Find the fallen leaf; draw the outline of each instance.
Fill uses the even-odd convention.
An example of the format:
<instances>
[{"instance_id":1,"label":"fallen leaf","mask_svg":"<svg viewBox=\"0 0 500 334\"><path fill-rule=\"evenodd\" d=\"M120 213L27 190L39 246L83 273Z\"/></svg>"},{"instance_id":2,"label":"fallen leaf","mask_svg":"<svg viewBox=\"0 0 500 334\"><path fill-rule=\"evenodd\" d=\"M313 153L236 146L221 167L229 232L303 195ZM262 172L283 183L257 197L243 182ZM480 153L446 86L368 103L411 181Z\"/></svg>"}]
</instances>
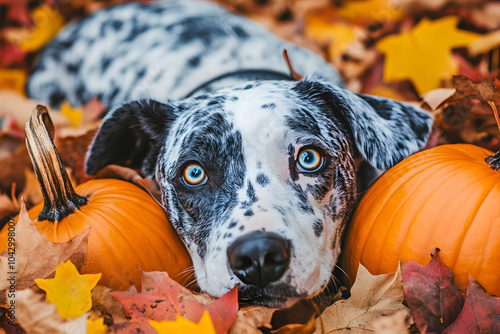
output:
<instances>
[{"instance_id":1,"label":"fallen leaf","mask_svg":"<svg viewBox=\"0 0 500 334\"><path fill-rule=\"evenodd\" d=\"M119 303L118 300L111 295L111 289L100 285L97 285L92 291L92 311L95 313L105 317L109 317L115 319L125 319L125 311L122 304Z\"/></svg>"},{"instance_id":2,"label":"fallen leaf","mask_svg":"<svg viewBox=\"0 0 500 334\"><path fill-rule=\"evenodd\" d=\"M310 38L324 44L330 44L329 51L330 57L332 57L343 53L348 45L354 41L356 37L355 28L351 25L343 23L333 23L329 22L328 17L323 13L313 13L307 17L305 32L306 37Z\"/></svg>"},{"instance_id":3,"label":"fallen leaf","mask_svg":"<svg viewBox=\"0 0 500 334\"><path fill-rule=\"evenodd\" d=\"M316 330L314 333L332 332L339 333L368 333L373 332L372 322L375 318L401 310L407 309L402 303L404 299L403 290L403 286L400 267L396 273L391 273L377 276L371 275L364 266L360 265L358 271L356 280L351 289L351 297L346 300L341 300L328 307L316 320Z\"/></svg>"},{"instance_id":4,"label":"fallen leaf","mask_svg":"<svg viewBox=\"0 0 500 334\"><path fill-rule=\"evenodd\" d=\"M499 126L494 115L493 109L500 105L500 90L496 87L494 82L488 81L474 81L464 76L454 76L453 80L456 90L454 94L443 102L443 108L439 110L435 115L434 128L442 132L443 136L447 141L443 143L469 143L483 147L495 151L500 150L500 134L498 130Z\"/></svg>"},{"instance_id":5,"label":"fallen leaf","mask_svg":"<svg viewBox=\"0 0 500 334\"><path fill-rule=\"evenodd\" d=\"M421 15L427 13L438 13L448 6L451 7L463 7L467 10L471 10L474 6L481 7L481 5L485 3L485 0L398 0L398 3L401 9L408 13L415 15Z\"/></svg>"},{"instance_id":6,"label":"fallen leaf","mask_svg":"<svg viewBox=\"0 0 500 334\"><path fill-rule=\"evenodd\" d=\"M409 307L412 315L419 329L427 328L427 333L440 333L447 327L454 322L460 312L464 303L464 298L455 285L454 281L453 272L441 262L438 255L439 249L434 249L431 254L432 258L430 262L424 266L412 261L408 261L402 265L402 274L404 286L405 300Z\"/></svg>"},{"instance_id":7,"label":"fallen leaf","mask_svg":"<svg viewBox=\"0 0 500 334\"><path fill-rule=\"evenodd\" d=\"M87 334L105 334L107 330L107 326L104 323L104 318L99 318L95 320L94 320L89 317L88 321L87 322Z\"/></svg>"},{"instance_id":8,"label":"fallen leaf","mask_svg":"<svg viewBox=\"0 0 500 334\"><path fill-rule=\"evenodd\" d=\"M456 92L456 89L452 88L438 88L433 90L432 90L422 95L422 102L426 103L430 108L431 111L433 111L440 107L440 106Z\"/></svg>"},{"instance_id":9,"label":"fallen leaf","mask_svg":"<svg viewBox=\"0 0 500 334\"><path fill-rule=\"evenodd\" d=\"M171 279L166 272L142 272L142 290L139 294L133 285L128 291L122 292L112 292L111 294L124 306L127 316L131 318L129 322L118 324L119 328L125 328L130 331L136 328L140 328L147 333L152 333L152 329L148 321L150 320L161 321L167 320L171 321L175 320L178 313L184 318L196 323L200 320L202 315L205 310L209 312L210 316L213 321L216 333L226 333L236 318L238 308L237 295L237 290L235 289L210 304L204 306L199 303L190 291L180 285Z\"/></svg>"},{"instance_id":10,"label":"fallen leaf","mask_svg":"<svg viewBox=\"0 0 500 334\"><path fill-rule=\"evenodd\" d=\"M403 17L404 13L397 8L397 1L383 0L363 0L359 1L346 1L344 5L338 9L338 15L347 20L353 22L374 22L397 21Z\"/></svg>"},{"instance_id":11,"label":"fallen leaf","mask_svg":"<svg viewBox=\"0 0 500 334\"><path fill-rule=\"evenodd\" d=\"M19 209L18 208L16 204L12 199L11 197L5 194L0 194L0 226L3 226L8 223L9 219L17 213ZM2 249L0 251L3 251L3 247Z\"/></svg>"},{"instance_id":12,"label":"fallen leaf","mask_svg":"<svg viewBox=\"0 0 500 334\"><path fill-rule=\"evenodd\" d=\"M208 311L204 311L202 316L198 322L191 321L184 318L178 313L175 321L162 321L160 322L152 320L149 320L149 324L160 334L175 334L196 333L211 334L215 334L216 332Z\"/></svg>"},{"instance_id":13,"label":"fallen leaf","mask_svg":"<svg viewBox=\"0 0 500 334\"><path fill-rule=\"evenodd\" d=\"M15 191L16 195L20 193L25 187L27 182L26 177L32 169L32 164L30 159L23 139L13 138L8 138L8 136L0 136L0 191L11 195L13 182L16 184ZM35 185L36 189L39 189L38 181Z\"/></svg>"},{"instance_id":14,"label":"fallen leaf","mask_svg":"<svg viewBox=\"0 0 500 334\"><path fill-rule=\"evenodd\" d=\"M30 118L33 110L39 102L27 98L13 91L4 90L0 92L0 101L3 101L0 105L0 117L2 118L10 116L14 118L18 126L22 131L23 137L25 124ZM57 112L52 112L51 110L50 115L52 120L56 128L59 127L70 126L69 120L63 115Z\"/></svg>"},{"instance_id":15,"label":"fallen leaf","mask_svg":"<svg viewBox=\"0 0 500 334\"><path fill-rule=\"evenodd\" d=\"M17 291L15 300L16 306L16 320L28 334L69 334L86 334L88 314L84 314L77 318L71 319L62 318L58 313L55 305L48 302L44 299L43 294L37 293L29 289Z\"/></svg>"},{"instance_id":16,"label":"fallen leaf","mask_svg":"<svg viewBox=\"0 0 500 334\"><path fill-rule=\"evenodd\" d=\"M80 275L74 264L70 260L59 264L56 268L55 278L50 279L34 279L39 288L46 292L46 300L56 305L59 315L64 318L76 318L89 311L92 306L92 301L91 290L96 286L102 275L103 274L88 274Z\"/></svg>"},{"instance_id":17,"label":"fallen leaf","mask_svg":"<svg viewBox=\"0 0 500 334\"><path fill-rule=\"evenodd\" d=\"M470 277L470 278L464 305L456 320L442 332L443 334L464 333L500 333L500 298L489 295L476 280Z\"/></svg>"},{"instance_id":18,"label":"fallen leaf","mask_svg":"<svg viewBox=\"0 0 500 334\"><path fill-rule=\"evenodd\" d=\"M468 45L468 51L472 57L476 56L480 54L487 53L491 50L496 48L500 46L500 30L498 30L484 35Z\"/></svg>"},{"instance_id":19,"label":"fallen leaf","mask_svg":"<svg viewBox=\"0 0 500 334\"><path fill-rule=\"evenodd\" d=\"M483 6L478 6L474 8L466 10L466 12L474 25L479 28L483 28L489 30L494 30L500 28L500 4L495 1L487 1L481 0L484 1Z\"/></svg>"},{"instance_id":20,"label":"fallen leaf","mask_svg":"<svg viewBox=\"0 0 500 334\"><path fill-rule=\"evenodd\" d=\"M6 14L6 20L15 22L21 24L30 24L30 17L26 0L19 0L15 1L5 0L0 0L0 4L6 4L8 5L6 9L7 13Z\"/></svg>"},{"instance_id":21,"label":"fallen leaf","mask_svg":"<svg viewBox=\"0 0 500 334\"><path fill-rule=\"evenodd\" d=\"M29 52L36 51L40 49L55 36L64 25L65 24L64 19L58 11L46 5L40 5L31 12L31 16L34 23L34 28L29 36L19 44L21 50Z\"/></svg>"},{"instance_id":22,"label":"fallen leaf","mask_svg":"<svg viewBox=\"0 0 500 334\"><path fill-rule=\"evenodd\" d=\"M289 324L282 327L276 330L271 331L272 334L309 334L313 333L316 329L316 325L315 320L316 319L315 315L313 315L306 324Z\"/></svg>"},{"instance_id":23,"label":"fallen leaf","mask_svg":"<svg viewBox=\"0 0 500 334\"><path fill-rule=\"evenodd\" d=\"M64 101L61 106L60 108L60 112L68 118L74 128L78 128L80 125L82 121L83 117L83 109L81 108L74 108L66 101Z\"/></svg>"},{"instance_id":24,"label":"fallen leaf","mask_svg":"<svg viewBox=\"0 0 500 334\"><path fill-rule=\"evenodd\" d=\"M80 184L89 179L85 172L85 157L89 147L99 127L100 122L95 122L91 123L88 123L77 128L59 128L54 142L60 155L61 160L64 166L71 168L72 172L71 176L75 178L76 184Z\"/></svg>"},{"instance_id":25,"label":"fallen leaf","mask_svg":"<svg viewBox=\"0 0 500 334\"><path fill-rule=\"evenodd\" d=\"M487 101L500 102L500 90L496 87L494 82L490 81L484 81L476 82L465 76L459 75L453 77L454 87L455 85L456 91L454 95L450 98L448 102L458 102L463 103L464 101L468 101L474 98L481 99Z\"/></svg>"},{"instance_id":26,"label":"fallen leaf","mask_svg":"<svg viewBox=\"0 0 500 334\"><path fill-rule=\"evenodd\" d=\"M24 88L26 81L26 71L19 69L0 69L0 89L7 89L12 90L16 92L21 95L24 95Z\"/></svg>"},{"instance_id":27,"label":"fallen leaf","mask_svg":"<svg viewBox=\"0 0 500 334\"><path fill-rule=\"evenodd\" d=\"M259 334L263 333L258 328L272 328L271 323L271 319L276 309L259 306L245 306L238 309L237 317L230 329L228 334Z\"/></svg>"},{"instance_id":28,"label":"fallen leaf","mask_svg":"<svg viewBox=\"0 0 500 334\"><path fill-rule=\"evenodd\" d=\"M6 314L3 314L5 309L0 308L0 334L25 334L25 332L21 327L20 325L15 322L16 321L9 318L8 318Z\"/></svg>"},{"instance_id":29,"label":"fallen leaf","mask_svg":"<svg viewBox=\"0 0 500 334\"><path fill-rule=\"evenodd\" d=\"M419 93L423 93L441 86L441 80L450 78L453 74L457 74L457 65L450 52L454 48L466 46L475 41L480 35L467 31L457 29L458 17L450 16L431 21L425 17L409 32L403 31L397 35L391 35L382 39L376 44L376 49L385 54L384 81L411 79Z\"/></svg>"},{"instance_id":30,"label":"fallen leaf","mask_svg":"<svg viewBox=\"0 0 500 334\"><path fill-rule=\"evenodd\" d=\"M34 278L44 278L49 276L55 271L58 264L64 261L71 260L78 267L82 266L87 253L87 245L90 229L66 243L62 244L54 243L50 242L47 238L39 233L33 222L29 217L24 202L21 200L21 209L17 223L13 235L15 248L10 244L6 233L4 239L0 240L0 248L7 246L4 251L0 256L0 291L8 289L10 285L7 279L15 275L16 289L20 289L29 288L35 285ZM9 257L14 250L15 262L9 261Z\"/></svg>"},{"instance_id":31,"label":"fallen leaf","mask_svg":"<svg viewBox=\"0 0 500 334\"><path fill-rule=\"evenodd\" d=\"M408 310L400 310L391 315L379 317L372 322L373 327L376 334L410 334L409 328L411 324L410 320L411 318Z\"/></svg>"},{"instance_id":32,"label":"fallen leaf","mask_svg":"<svg viewBox=\"0 0 500 334\"><path fill-rule=\"evenodd\" d=\"M13 45L9 44L4 45L0 44L0 67L5 68L11 68L15 67L17 68L21 67L21 68L25 66L25 60L27 53L19 48L17 45Z\"/></svg>"}]
</instances>

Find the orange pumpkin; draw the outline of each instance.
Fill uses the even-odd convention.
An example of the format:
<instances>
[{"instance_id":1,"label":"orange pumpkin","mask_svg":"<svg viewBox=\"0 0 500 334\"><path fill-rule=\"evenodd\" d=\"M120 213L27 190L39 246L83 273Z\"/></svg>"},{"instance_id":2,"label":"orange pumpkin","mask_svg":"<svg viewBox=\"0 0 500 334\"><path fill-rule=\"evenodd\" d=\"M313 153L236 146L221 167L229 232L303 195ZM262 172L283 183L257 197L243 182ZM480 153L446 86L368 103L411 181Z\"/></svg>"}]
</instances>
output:
<instances>
[{"instance_id":1,"label":"orange pumpkin","mask_svg":"<svg viewBox=\"0 0 500 334\"><path fill-rule=\"evenodd\" d=\"M192 265L189 255L182 242L170 225L162 208L147 192L135 185L126 181L111 179L92 180L80 185L74 191L64 168L61 164L50 135L52 125L45 107L38 106L30 122L31 129L26 130L28 147L44 196L44 202L29 210L29 215L41 233L53 242L63 243L91 228L88 244L88 254L80 273L103 273L99 284L118 290L127 290L132 282L140 289L141 285L140 271L167 271L172 278L179 280L184 278L178 275ZM5 228L0 235L0 244L5 244L6 234Z\"/></svg>"},{"instance_id":2,"label":"orange pumpkin","mask_svg":"<svg viewBox=\"0 0 500 334\"><path fill-rule=\"evenodd\" d=\"M500 271L498 267L500 263L500 173L489 167L485 159L493 153L482 148L466 144L456 144L436 147L416 154L406 159L383 174L368 191L359 204L346 235L342 267L353 282L360 262L374 275L396 271L399 261L412 260L424 265L429 262L431 250L436 247L440 248L440 259L454 272L456 284L464 292L468 282L468 275L472 276L491 294L500 296Z\"/></svg>"}]
</instances>

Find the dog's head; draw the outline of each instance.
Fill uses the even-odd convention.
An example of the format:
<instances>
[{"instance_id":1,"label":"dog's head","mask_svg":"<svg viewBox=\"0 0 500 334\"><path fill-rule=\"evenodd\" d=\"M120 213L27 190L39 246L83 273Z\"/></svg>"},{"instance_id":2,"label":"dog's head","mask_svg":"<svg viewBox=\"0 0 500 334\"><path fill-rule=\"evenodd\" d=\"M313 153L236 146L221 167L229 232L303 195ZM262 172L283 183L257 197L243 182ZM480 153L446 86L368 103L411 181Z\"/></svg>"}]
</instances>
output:
<instances>
[{"instance_id":1,"label":"dog's head","mask_svg":"<svg viewBox=\"0 0 500 334\"><path fill-rule=\"evenodd\" d=\"M417 108L378 97L361 96L329 84L304 80L297 82L270 81L253 83L234 89L228 89L175 102L161 103L153 101L131 102L115 110L107 116L91 147L87 160L87 172L91 175L107 164L118 163L142 168L146 174L156 178L162 191L163 203L170 221L186 244L192 257L197 280L201 289L215 296L220 296L239 284L240 298L252 303L276 307L288 307L300 298L313 296L322 291L329 282L340 251L341 235L354 206L356 193L355 157L360 156L376 168L387 169L424 145L431 126L431 117Z\"/></svg>"}]
</instances>

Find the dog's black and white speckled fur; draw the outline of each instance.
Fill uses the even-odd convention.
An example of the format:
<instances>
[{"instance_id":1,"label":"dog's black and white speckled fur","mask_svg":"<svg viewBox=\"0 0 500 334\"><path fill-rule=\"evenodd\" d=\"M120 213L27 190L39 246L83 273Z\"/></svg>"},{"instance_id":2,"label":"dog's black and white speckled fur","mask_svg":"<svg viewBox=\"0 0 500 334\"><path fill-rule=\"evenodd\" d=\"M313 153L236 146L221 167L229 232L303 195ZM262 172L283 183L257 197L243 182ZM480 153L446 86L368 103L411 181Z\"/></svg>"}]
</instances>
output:
<instances>
[{"instance_id":1,"label":"dog's black and white speckled fur","mask_svg":"<svg viewBox=\"0 0 500 334\"><path fill-rule=\"evenodd\" d=\"M249 20L227 12L215 4L183 0L140 4L127 4L109 8L68 26L48 45L39 58L27 86L30 97L58 106L65 99L76 107L96 96L111 109L94 141L87 159L87 172L92 175L107 164L118 163L142 168L147 175L156 179L162 191L163 203L171 222L187 246L192 257L197 280L201 289L215 296L221 296L238 284L241 298L253 303L279 307L288 307L299 299L318 295L328 283L340 252L342 232L347 224L356 200L356 160L360 157L375 168L386 169L425 145L432 119L425 112L408 105L377 97L361 96L343 89L335 69L315 54L279 39ZM298 165L298 154L311 147L322 156L324 166L309 173ZM199 163L206 173L206 181L195 187L188 185L183 177L183 169L191 162ZM231 261L232 250L249 240L254 241L247 242L250 252L263 251L263 256L248 255L246 267ZM297 71L307 77L300 81L286 80L288 69L282 58L283 48L288 49ZM273 271L273 261L283 269L269 279L263 271ZM274 250L265 248L274 243ZM245 270L254 272L246 277Z\"/></svg>"}]
</instances>

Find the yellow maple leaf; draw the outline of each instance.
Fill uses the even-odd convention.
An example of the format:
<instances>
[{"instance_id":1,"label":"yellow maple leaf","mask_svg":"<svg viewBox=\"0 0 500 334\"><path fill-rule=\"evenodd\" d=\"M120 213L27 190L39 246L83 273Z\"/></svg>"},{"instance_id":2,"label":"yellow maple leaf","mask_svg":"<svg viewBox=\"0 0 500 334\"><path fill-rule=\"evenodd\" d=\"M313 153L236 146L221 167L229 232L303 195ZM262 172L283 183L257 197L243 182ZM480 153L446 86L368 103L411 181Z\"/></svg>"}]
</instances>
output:
<instances>
[{"instance_id":1,"label":"yellow maple leaf","mask_svg":"<svg viewBox=\"0 0 500 334\"><path fill-rule=\"evenodd\" d=\"M309 15L307 19L305 31L306 37L313 39L321 43L327 43L331 42L329 49L329 55L331 58L344 52L347 46L355 40L356 36L355 30L353 26L345 24L338 24L330 23L328 19L324 14L319 13Z\"/></svg>"},{"instance_id":2,"label":"yellow maple leaf","mask_svg":"<svg viewBox=\"0 0 500 334\"><path fill-rule=\"evenodd\" d=\"M77 127L81 124L83 117L83 110L79 108L74 108L66 101L64 101L61 106L60 111L61 113L67 117L70 121L73 127Z\"/></svg>"},{"instance_id":3,"label":"yellow maple leaf","mask_svg":"<svg viewBox=\"0 0 500 334\"><path fill-rule=\"evenodd\" d=\"M389 36L379 41L375 46L379 51L385 54L384 75L384 81L411 79L420 94L439 87L442 79L448 78L457 73L458 67L451 53L451 49L466 46L479 38L479 34L457 29L458 17L449 16L433 21L424 18L409 32L402 32L398 35Z\"/></svg>"},{"instance_id":4,"label":"yellow maple leaf","mask_svg":"<svg viewBox=\"0 0 500 334\"><path fill-rule=\"evenodd\" d=\"M338 16L343 18L352 22L361 21L378 22L397 21L403 17L404 13L396 7L398 1L384 0L367 0L361 1L355 0L351 0L346 2L344 6L338 9Z\"/></svg>"},{"instance_id":5,"label":"yellow maple leaf","mask_svg":"<svg viewBox=\"0 0 500 334\"><path fill-rule=\"evenodd\" d=\"M149 320L149 324L160 334L198 334L196 333L205 334L216 334L216 332L212 320L208 311L204 311L203 315L198 323L193 322L184 318L178 313L175 321L159 321Z\"/></svg>"},{"instance_id":6,"label":"yellow maple leaf","mask_svg":"<svg viewBox=\"0 0 500 334\"><path fill-rule=\"evenodd\" d=\"M23 50L29 52L37 51L41 48L55 36L64 25L64 18L58 11L47 5L41 5L32 10L31 15L35 26L31 31L27 37L20 42L19 47Z\"/></svg>"},{"instance_id":7,"label":"yellow maple leaf","mask_svg":"<svg viewBox=\"0 0 500 334\"><path fill-rule=\"evenodd\" d=\"M7 89L15 91L21 95L24 95L24 88L26 81L26 74L24 70L16 69L0 69L0 89Z\"/></svg>"},{"instance_id":8,"label":"yellow maple leaf","mask_svg":"<svg viewBox=\"0 0 500 334\"><path fill-rule=\"evenodd\" d=\"M92 304L91 297L91 290L94 288L101 277L101 274L90 274L80 275L71 260L57 265L54 279L34 279L39 288L46 292L46 300L56 305L59 315L64 318L75 318L80 316L91 309Z\"/></svg>"},{"instance_id":9,"label":"yellow maple leaf","mask_svg":"<svg viewBox=\"0 0 500 334\"><path fill-rule=\"evenodd\" d=\"M107 330L107 326L104 323L104 317L103 319L102 317L95 320L92 320L90 317L87 322L87 334L105 334Z\"/></svg>"}]
</instances>

